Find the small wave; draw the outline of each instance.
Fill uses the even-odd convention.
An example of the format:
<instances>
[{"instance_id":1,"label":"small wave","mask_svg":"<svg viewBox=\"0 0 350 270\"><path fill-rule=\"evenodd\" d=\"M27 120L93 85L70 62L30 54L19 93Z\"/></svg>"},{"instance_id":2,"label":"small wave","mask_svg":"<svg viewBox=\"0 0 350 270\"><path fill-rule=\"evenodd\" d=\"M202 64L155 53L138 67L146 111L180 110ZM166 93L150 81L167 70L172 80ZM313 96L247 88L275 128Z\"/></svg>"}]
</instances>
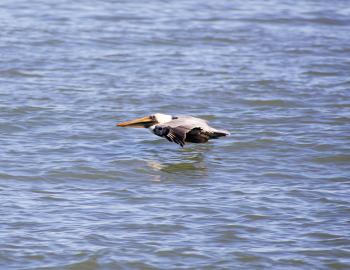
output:
<instances>
[{"instance_id":1,"label":"small wave","mask_svg":"<svg viewBox=\"0 0 350 270\"><path fill-rule=\"evenodd\" d=\"M198 40L205 42L212 43L230 44L235 44L244 43L245 41L245 40L241 38L239 39L228 38L222 37L211 37L207 36L207 37L198 38Z\"/></svg>"},{"instance_id":2,"label":"small wave","mask_svg":"<svg viewBox=\"0 0 350 270\"><path fill-rule=\"evenodd\" d=\"M328 25L342 26L349 25L350 21L349 20L345 20L335 19L323 17L324 18L307 19L303 19L303 21L317 24Z\"/></svg>"},{"instance_id":3,"label":"small wave","mask_svg":"<svg viewBox=\"0 0 350 270\"><path fill-rule=\"evenodd\" d=\"M33 106L22 106L20 107L16 107L13 111L17 114L24 114L28 113L41 111L49 109L45 107Z\"/></svg>"},{"instance_id":4,"label":"small wave","mask_svg":"<svg viewBox=\"0 0 350 270\"><path fill-rule=\"evenodd\" d=\"M335 262L331 263L328 263L327 266L331 268L330 269L340 270L344 269L348 269L350 268L350 264L348 264L340 262Z\"/></svg>"},{"instance_id":5,"label":"small wave","mask_svg":"<svg viewBox=\"0 0 350 270\"><path fill-rule=\"evenodd\" d=\"M265 99L267 100L261 99L251 99L249 100L244 100L245 103L256 106L266 106L285 107L294 107L298 105L295 102L286 100L274 99Z\"/></svg>"},{"instance_id":6,"label":"small wave","mask_svg":"<svg viewBox=\"0 0 350 270\"><path fill-rule=\"evenodd\" d=\"M253 254L251 254L244 252L235 252L235 254L237 257L237 259L243 262L248 263L259 261L263 259L263 257L262 256L258 256Z\"/></svg>"},{"instance_id":7,"label":"small wave","mask_svg":"<svg viewBox=\"0 0 350 270\"><path fill-rule=\"evenodd\" d=\"M0 75L4 76L5 77L34 77L40 78L45 76L40 75L40 74L28 71L24 71L16 69L7 69L9 70L4 70L0 71Z\"/></svg>"},{"instance_id":8,"label":"small wave","mask_svg":"<svg viewBox=\"0 0 350 270\"><path fill-rule=\"evenodd\" d=\"M304 235L304 236L309 237L316 238L322 240L337 239L341 236L337 235L331 234L330 233L318 232L313 232L305 234Z\"/></svg>"},{"instance_id":9,"label":"small wave","mask_svg":"<svg viewBox=\"0 0 350 270\"><path fill-rule=\"evenodd\" d=\"M350 20L345 20L326 18L318 17L320 18L305 18L295 17L292 17L288 18L273 18L271 19L259 18L239 19L241 20L250 22L255 23L277 24L289 24L287 25L294 24L303 24L307 23L312 24L326 25L339 26L345 26L350 24Z\"/></svg>"},{"instance_id":10,"label":"small wave","mask_svg":"<svg viewBox=\"0 0 350 270\"><path fill-rule=\"evenodd\" d=\"M309 49L298 49L294 48L296 49L289 49L285 51L285 52L289 54L298 55L311 54L313 51Z\"/></svg>"},{"instance_id":11,"label":"small wave","mask_svg":"<svg viewBox=\"0 0 350 270\"><path fill-rule=\"evenodd\" d=\"M0 179L4 179L2 180L9 179L13 179L14 177L14 176L4 173L0 173Z\"/></svg>"},{"instance_id":12,"label":"small wave","mask_svg":"<svg viewBox=\"0 0 350 270\"><path fill-rule=\"evenodd\" d=\"M336 72L330 72L314 71L308 71L306 72L301 73L304 75L310 76L323 77L328 77L337 76L340 74Z\"/></svg>"},{"instance_id":13,"label":"small wave","mask_svg":"<svg viewBox=\"0 0 350 270\"><path fill-rule=\"evenodd\" d=\"M248 214L243 217L251 221L255 221L269 219L269 216L258 214Z\"/></svg>"},{"instance_id":14,"label":"small wave","mask_svg":"<svg viewBox=\"0 0 350 270\"><path fill-rule=\"evenodd\" d=\"M67 270L84 269L98 269L99 267L99 265L96 258L92 257L94 258L89 258L82 261L81 262L73 263L70 264L65 266L64 267L63 269Z\"/></svg>"},{"instance_id":15,"label":"small wave","mask_svg":"<svg viewBox=\"0 0 350 270\"><path fill-rule=\"evenodd\" d=\"M336 156L318 157L313 159L314 162L319 163L332 163L341 164L345 164L350 162L350 155L334 155Z\"/></svg>"}]
</instances>

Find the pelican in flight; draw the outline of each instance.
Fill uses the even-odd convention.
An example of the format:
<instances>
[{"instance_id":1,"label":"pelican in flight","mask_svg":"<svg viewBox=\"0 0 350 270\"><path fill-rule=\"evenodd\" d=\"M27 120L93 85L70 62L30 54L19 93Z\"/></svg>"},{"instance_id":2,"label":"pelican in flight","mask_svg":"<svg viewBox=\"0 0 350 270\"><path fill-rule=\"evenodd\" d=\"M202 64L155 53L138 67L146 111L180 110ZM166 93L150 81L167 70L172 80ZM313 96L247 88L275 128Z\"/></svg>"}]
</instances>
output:
<instances>
[{"instance_id":1,"label":"pelican in flight","mask_svg":"<svg viewBox=\"0 0 350 270\"><path fill-rule=\"evenodd\" d=\"M144 128L148 128L151 132L158 136L166 138L168 141L176 143L183 147L186 142L197 143L206 143L208 140L230 135L229 131L223 130L219 130L209 126L206 120L190 116L174 116L158 113L152 115L140 118L117 124L117 126L124 127Z\"/></svg>"}]
</instances>

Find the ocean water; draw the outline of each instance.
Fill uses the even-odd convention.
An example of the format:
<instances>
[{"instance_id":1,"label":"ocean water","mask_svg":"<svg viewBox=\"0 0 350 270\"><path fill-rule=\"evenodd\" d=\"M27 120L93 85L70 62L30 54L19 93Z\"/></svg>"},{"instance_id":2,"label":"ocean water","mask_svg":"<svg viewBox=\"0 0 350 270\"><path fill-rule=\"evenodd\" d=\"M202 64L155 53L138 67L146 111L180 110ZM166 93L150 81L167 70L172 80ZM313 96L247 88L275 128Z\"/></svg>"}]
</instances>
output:
<instances>
[{"instance_id":1,"label":"ocean water","mask_svg":"<svg viewBox=\"0 0 350 270\"><path fill-rule=\"evenodd\" d=\"M65 269L69 270L120 269L350 269L350 1L311 1L230 1L226 0L208 1L189 0L169 1L88 1L2 0L0 7L0 269ZM182 148L152 134L146 130L117 128L116 123L156 112L191 115L208 119L213 126L229 130L232 136L201 145L189 144Z\"/></svg>"}]
</instances>

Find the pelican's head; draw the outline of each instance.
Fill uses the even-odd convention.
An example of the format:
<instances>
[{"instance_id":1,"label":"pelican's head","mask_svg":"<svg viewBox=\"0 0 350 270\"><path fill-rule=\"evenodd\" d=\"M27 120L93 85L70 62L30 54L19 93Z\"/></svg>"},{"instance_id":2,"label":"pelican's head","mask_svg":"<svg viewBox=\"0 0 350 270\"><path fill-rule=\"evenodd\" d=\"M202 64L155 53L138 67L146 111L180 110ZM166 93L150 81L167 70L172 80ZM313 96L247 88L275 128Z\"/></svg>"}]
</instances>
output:
<instances>
[{"instance_id":1,"label":"pelican's head","mask_svg":"<svg viewBox=\"0 0 350 270\"><path fill-rule=\"evenodd\" d=\"M143 117L117 124L117 126L125 127L144 128L149 128L153 129L155 125L162 124L170 121L175 118L173 116L159 113L157 113L152 115Z\"/></svg>"}]
</instances>

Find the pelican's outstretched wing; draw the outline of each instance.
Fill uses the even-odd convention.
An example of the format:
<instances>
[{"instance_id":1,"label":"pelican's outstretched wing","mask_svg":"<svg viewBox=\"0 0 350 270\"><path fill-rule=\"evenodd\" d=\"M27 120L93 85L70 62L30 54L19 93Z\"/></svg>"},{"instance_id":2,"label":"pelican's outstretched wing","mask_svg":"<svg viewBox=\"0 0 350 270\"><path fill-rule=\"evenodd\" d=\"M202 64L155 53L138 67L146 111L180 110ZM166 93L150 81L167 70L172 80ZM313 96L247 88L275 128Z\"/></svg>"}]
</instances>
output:
<instances>
[{"instance_id":1,"label":"pelican's outstretched wing","mask_svg":"<svg viewBox=\"0 0 350 270\"><path fill-rule=\"evenodd\" d=\"M185 144L186 136L188 131L190 131L185 127L181 126L175 127L168 127L170 126L166 127L168 130L168 131L164 137L168 140L175 143L179 144L182 148Z\"/></svg>"}]
</instances>

